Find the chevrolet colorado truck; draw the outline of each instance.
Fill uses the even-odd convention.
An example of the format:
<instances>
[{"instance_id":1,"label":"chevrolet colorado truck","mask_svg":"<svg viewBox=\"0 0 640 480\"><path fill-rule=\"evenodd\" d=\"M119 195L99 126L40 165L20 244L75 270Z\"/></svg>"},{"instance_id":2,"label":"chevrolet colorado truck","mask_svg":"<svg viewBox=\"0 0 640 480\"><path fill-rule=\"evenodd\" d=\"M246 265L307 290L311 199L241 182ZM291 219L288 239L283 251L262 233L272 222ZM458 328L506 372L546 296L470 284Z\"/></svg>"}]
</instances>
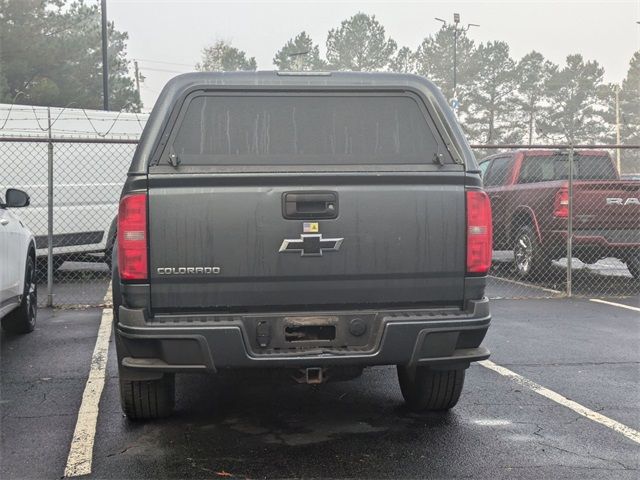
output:
<instances>
[{"instance_id":1,"label":"chevrolet colorado truck","mask_svg":"<svg viewBox=\"0 0 640 480\"><path fill-rule=\"evenodd\" d=\"M568 152L552 150L520 150L490 156L480 162L486 190L491 200L493 216L494 246L495 250L513 250L517 275L524 278L544 274L552 260L567 256L568 219L569 213ZM572 248L573 256L588 264L607 257L617 258L626 263L628 270L635 279L640 278L640 181L622 180L610 154L596 150L582 150L574 152L573 211L573 225Z\"/></svg>"},{"instance_id":2,"label":"chevrolet colorado truck","mask_svg":"<svg viewBox=\"0 0 640 480\"><path fill-rule=\"evenodd\" d=\"M451 409L458 401L469 364L489 357L488 349L480 345L490 324L489 303L483 292L491 259L491 210L473 154L442 94L432 83L418 76L393 74L283 72L189 73L172 79L163 90L151 114L133 158L120 202L113 280L114 323L122 408L131 420L166 416L173 410L175 374L246 369L275 369L299 382L312 384L357 376L365 366L397 365L400 388L408 406L415 411Z\"/></svg>"}]
</instances>

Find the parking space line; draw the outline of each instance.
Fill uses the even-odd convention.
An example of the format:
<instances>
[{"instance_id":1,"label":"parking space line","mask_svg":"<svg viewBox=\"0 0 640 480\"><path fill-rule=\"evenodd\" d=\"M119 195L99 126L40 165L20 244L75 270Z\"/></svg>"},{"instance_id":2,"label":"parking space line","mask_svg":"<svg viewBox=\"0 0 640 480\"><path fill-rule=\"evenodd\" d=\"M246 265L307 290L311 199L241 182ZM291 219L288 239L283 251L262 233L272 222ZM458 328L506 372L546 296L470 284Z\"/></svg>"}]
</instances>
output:
<instances>
[{"instance_id":1,"label":"parking space line","mask_svg":"<svg viewBox=\"0 0 640 480\"><path fill-rule=\"evenodd\" d=\"M539 394L593 421L601 424L623 435L633 441L640 444L640 432L588 408L530 380L504 367L500 366L489 360L477 362L486 368L490 369Z\"/></svg>"},{"instance_id":2,"label":"parking space line","mask_svg":"<svg viewBox=\"0 0 640 480\"><path fill-rule=\"evenodd\" d=\"M85 387L73 437L71 443L64 474L65 477L70 477L91 474L94 441L99 410L99 404L106 377L106 368L108 357L109 342L112 330L113 314L110 308L103 309L96 342L92 357L89 375ZM109 287L103 303L111 303L111 288Z\"/></svg>"},{"instance_id":3,"label":"parking space line","mask_svg":"<svg viewBox=\"0 0 640 480\"><path fill-rule=\"evenodd\" d=\"M590 301L594 302L608 305L622 308L627 309L638 312L640 312L640 308L618 303L607 301L605 300L592 298Z\"/></svg>"},{"instance_id":4,"label":"parking space line","mask_svg":"<svg viewBox=\"0 0 640 480\"><path fill-rule=\"evenodd\" d=\"M500 277L493 275L487 275L494 279L511 283L526 287L539 289L550 293L554 293L558 295L564 295L564 292L557 290L552 289L524 282L506 278Z\"/></svg>"}]
</instances>

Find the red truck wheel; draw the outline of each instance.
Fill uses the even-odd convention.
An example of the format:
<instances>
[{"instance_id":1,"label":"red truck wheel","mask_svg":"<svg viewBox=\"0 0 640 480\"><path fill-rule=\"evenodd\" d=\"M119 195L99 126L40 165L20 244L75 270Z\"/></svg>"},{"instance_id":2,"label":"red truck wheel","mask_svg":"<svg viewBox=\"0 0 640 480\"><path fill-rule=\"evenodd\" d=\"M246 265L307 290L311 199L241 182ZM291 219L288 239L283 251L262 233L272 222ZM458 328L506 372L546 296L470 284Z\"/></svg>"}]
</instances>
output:
<instances>
[{"instance_id":1,"label":"red truck wheel","mask_svg":"<svg viewBox=\"0 0 640 480\"><path fill-rule=\"evenodd\" d=\"M540 274L549 264L549 260L542 249L539 243L535 233L531 226L526 225L520 228L514 238L514 262L517 275L522 278L526 278Z\"/></svg>"}]
</instances>

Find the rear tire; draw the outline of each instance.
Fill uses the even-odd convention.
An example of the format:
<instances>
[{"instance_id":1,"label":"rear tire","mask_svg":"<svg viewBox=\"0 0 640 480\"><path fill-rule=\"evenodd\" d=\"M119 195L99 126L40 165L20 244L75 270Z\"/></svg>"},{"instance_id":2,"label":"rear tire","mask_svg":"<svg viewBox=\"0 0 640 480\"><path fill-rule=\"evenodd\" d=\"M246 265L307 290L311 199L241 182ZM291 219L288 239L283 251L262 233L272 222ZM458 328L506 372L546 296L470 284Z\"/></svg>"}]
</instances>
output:
<instances>
[{"instance_id":1,"label":"rear tire","mask_svg":"<svg viewBox=\"0 0 640 480\"><path fill-rule=\"evenodd\" d=\"M409 409L414 412L433 411L443 411L451 409L457 404L463 388L465 376L465 369L439 370L432 370L426 367L418 367L414 369L404 366L398 366L398 378L403 397Z\"/></svg>"},{"instance_id":2,"label":"rear tire","mask_svg":"<svg viewBox=\"0 0 640 480\"><path fill-rule=\"evenodd\" d=\"M544 253L539 243L535 232L530 225L525 225L518 229L513 241L514 263L517 276L523 279L538 276L544 273L544 270L549 268L551 261Z\"/></svg>"},{"instance_id":3,"label":"rear tire","mask_svg":"<svg viewBox=\"0 0 640 480\"><path fill-rule=\"evenodd\" d=\"M26 259L25 275L22 298L19 306L4 317L1 322L2 329L10 333L21 334L29 333L34 330L37 316L37 286L34 258L30 255Z\"/></svg>"},{"instance_id":4,"label":"rear tire","mask_svg":"<svg viewBox=\"0 0 640 480\"><path fill-rule=\"evenodd\" d=\"M173 411L175 399L175 376L172 374L164 374L162 378L155 380L128 380L120 378L120 389L121 403L123 411L130 420L146 420L162 418L170 415Z\"/></svg>"}]
</instances>

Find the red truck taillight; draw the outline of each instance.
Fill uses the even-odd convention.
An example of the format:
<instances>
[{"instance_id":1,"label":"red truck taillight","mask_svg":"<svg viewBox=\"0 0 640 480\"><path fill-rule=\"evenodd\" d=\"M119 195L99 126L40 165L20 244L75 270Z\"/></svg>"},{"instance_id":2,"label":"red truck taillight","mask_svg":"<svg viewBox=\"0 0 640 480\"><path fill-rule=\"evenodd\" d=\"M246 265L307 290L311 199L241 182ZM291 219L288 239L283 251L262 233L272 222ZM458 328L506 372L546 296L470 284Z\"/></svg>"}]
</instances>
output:
<instances>
[{"instance_id":1,"label":"red truck taillight","mask_svg":"<svg viewBox=\"0 0 640 480\"><path fill-rule=\"evenodd\" d=\"M567 188L563 188L556 192L554 207L554 216L561 218L568 218L569 214L569 194Z\"/></svg>"},{"instance_id":2,"label":"red truck taillight","mask_svg":"<svg viewBox=\"0 0 640 480\"><path fill-rule=\"evenodd\" d=\"M118 248L118 266L120 278L124 280L146 280L148 276L147 227L147 195L143 193L127 195L122 198L119 207L117 232Z\"/></svg>"},{"instance_id":3,"label":"red truck taillight","mask_svg":"<svg viewBox=\"0 0 640 480\"><path fill-rule=\"evenodd\" d=\"M468 273L481 274L485 274L490 270L492 259L492 217L490 201L488 195L483 191L466 191L467 211L467 255L466 268Z\"/></svg>"}]
</instances>

